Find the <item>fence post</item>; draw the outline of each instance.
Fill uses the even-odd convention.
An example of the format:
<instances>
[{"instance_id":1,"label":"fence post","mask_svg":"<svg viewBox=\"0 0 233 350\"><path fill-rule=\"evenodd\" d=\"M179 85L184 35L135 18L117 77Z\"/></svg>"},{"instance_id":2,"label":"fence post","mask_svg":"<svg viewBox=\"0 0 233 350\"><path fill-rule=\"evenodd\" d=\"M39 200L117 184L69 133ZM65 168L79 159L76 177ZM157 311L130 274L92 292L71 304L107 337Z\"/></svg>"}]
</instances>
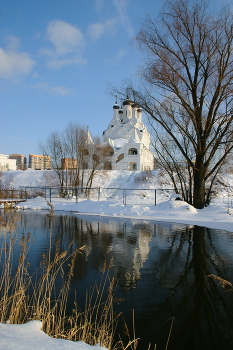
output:
<instances>
[{"instance_id":1,"label":"fence post","mask_svg":"<svg viewBox=\"0 0 233 350\"><path fill-rule=\"evenodd\" d=\"M126 207L126 189L123 189L123 203Z\"/></svg>"},{"instance_id":2,"label":"fence post","mask_svg":"<svg viewBox=\"0 0 233 350\"><path fill-rule=\"evenodd\" d=\"M156 189L155 192L155 207L157 205L156 200Z\"/></svg>"},{"instance_id":3,"label":"fence post","mask_svg":"<svg viewBox=\"0 0 233 350\"><path fill-rule=\"evenodd\" d=\"M227 189L228 191L228 214L230 214L230 203L229 192L229 188Z\"/></svg>"}]
</instances>

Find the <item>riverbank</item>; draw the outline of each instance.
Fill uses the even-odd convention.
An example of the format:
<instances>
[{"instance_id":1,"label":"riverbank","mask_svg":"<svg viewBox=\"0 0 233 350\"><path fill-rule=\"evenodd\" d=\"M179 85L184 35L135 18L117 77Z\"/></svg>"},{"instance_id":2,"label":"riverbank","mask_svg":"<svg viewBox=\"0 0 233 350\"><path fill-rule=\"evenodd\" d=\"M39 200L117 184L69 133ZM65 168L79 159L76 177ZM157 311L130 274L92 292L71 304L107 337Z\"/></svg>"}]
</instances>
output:
<instances>
[{"instance_id":1,"label":"riverbank","mask_svg":"<svg viewBox=\"0 0 233 350\"><path fill-rule=\"evenodd\" d=\"M209 206L201 210L197 210L186 202L177 200L171 197L171 193L168 189L172 187L167 177L162 175L156 170L151 172L109 171L98 171L93 182L93 187L108 188L124 188L132 192L128 198L125 206L121 196L102 194L100 199L90 200L83 198L68 198L52 198L51 201L55 211L62 211L71 212L78 215L78 213L96 215L134 218L147 220L164 221L182 223L193 225L205 226L209 228L214 228L233 232L233 209L232 204L233 198L231 190L233 187L233 174L228 174L222 175L215 196L212 200ZM6 186L11 186L15 188L21 188L25 186L35 186L39 187L48 186L57 186L58 184L54 171L37 171L29 169L25 171L7 171L2 173L2 184ZM50 209L47 203L48 198L37 197L18 204L16 208L21 209L46 210ZM153 189L163 188L163 191L158 191L155 206L154 193Z\"/></svg>"},{"instance_id":2,"label":"riverbank","mask_svg":"<svg viewBox=\"0 0 233 350\"><path fill-rule=\"evenodd\" d=\"M83 214L132 218L138 219L182 223L201 226L229 231L229 232L233 232L233 209L228 207L228 203L223 201L223 199L215 200L211 205L206 208L199 210L196 209L184 201L176 200L168 200L160 202L157 206L137 204L133 205L124 205L119 201L111 201L109 200L103 201L81 200L77 203L74 198L67 201L66 199L53 199L52 203L55 212L61 211L70 212L76 215ZM19 210L50 210L49 206L44 198L37 198L30 199L26 202L20 203L16 206Z\"/></svg>"}]
</instances>

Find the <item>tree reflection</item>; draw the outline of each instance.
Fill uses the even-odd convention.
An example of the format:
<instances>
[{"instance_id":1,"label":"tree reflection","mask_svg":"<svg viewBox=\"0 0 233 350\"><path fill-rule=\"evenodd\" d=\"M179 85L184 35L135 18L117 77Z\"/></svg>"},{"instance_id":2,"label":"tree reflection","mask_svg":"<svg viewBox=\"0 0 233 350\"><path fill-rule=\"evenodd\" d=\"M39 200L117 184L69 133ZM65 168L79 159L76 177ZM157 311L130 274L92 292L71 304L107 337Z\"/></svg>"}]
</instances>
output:
<instances>
[{"instance_id":1,"label":"tree reflection","mask_svg":"<svg viewBox=\"0 0 233 350\"><path fill-rule=\"evenodd\" d=\"M76 291L78 303L85 303L85 294L90 285L101 280L101 269L104 264L113 261L112 275L119 281L116 297L126 300L116 307L122 312L128 325L131 321L133 308L135 317L136 336L140 338L138 350L148 348L148 343L156 344L158 349L165 349L170 323L166 321L175 316L174 323L168 349L212 349L219 349L224 345L224 350L232 348L233 334L232 325L233 319L232 310L233 294L222 289L214 279L207 278L211 273L232 282L233 278L231 251L233 244L233 237L229 233L201 227L166 223L158 223L134 220L64 215L59 216L54 215L52 223L47 216L29 220L26 213L22 215L22 226L29 232L35 223L42 228L47 225L47 246L44 242L36 248L40 254L51 247L51 258L57 241L61 252L67 249L72 241L72 250L85 245L85 251L77 256L72 283L72 289Z\"/></svg>"},{"instance_id":2,"label":"tree reflection","mask_svg":"<svg viewBox=\"0 0 233 350\"><path fill-rule=\"evenodd\" d=\"M74 240L77 247L86 244L86 250L84 254L76 263L74 274L74 279L78 280L85 279L91 270L98 271L105 261L110 261L113 256L114 264L113 273L119 281L120 288L119 293L126 301L123 308L127 314L125 318L130 320L130 310L135 309L136 325L137 336L143 339L139 348L144 348L150 342L155 343L163 349L167 338L169 323L165 321L174 316L176 320L173 327L172 334L169 346L173 349L218 349L224 341L224 349L231 349L233 337L231 326L233 319L231 310L233 298L233 294L227 293L219 287L215 280L209 279L207 275L214 274L225 279L228 272L228 263L223 251L218 251L218 237L214 230L197 226L191 227L183 225L142 223L126 221L120 222L106 222L82 220L70 216L61 218L62 233L59 229L56 236L62 238L65 232L65 242Z\"/></svg>"},{"instance_id":3,"label":"tree reflection","mask_svg":"<svg viewBox=\"0 0 233 350\"><path fill-rule=\"evenodd\" d=\"M151 283L152 293L158 293L158 289L156 285L160 279L163 296L157 303L157 307L152 306L156 301L156 297L152 299L151 304L146 306L154 311L150 313L152 326L148 324L150 328L158 329L153 340L159 345L164 346L164 340L158 341L162 333L164 337L167 330L166 319L175 316L176 320L173 329L170 344L170 349L219 349L224 342L224 349L232 349L233 333L231 327L233 319L232 314L232 308L233 294L224 292L214 281L208 278L208 274L215 273L224 279L225 273L225 269L227 261L223 259L217 248L214 236L216 236L213 230L201 227L195 226L192 228L186 228L170 237L170 245L166 251L162 253L159 261L154 261L154 265L151 271L153 276L154 286ZM160 326L163 319L164 321L164 327ZM156 324L160 321L160 325Z\"/></svg>"}]
</instances>

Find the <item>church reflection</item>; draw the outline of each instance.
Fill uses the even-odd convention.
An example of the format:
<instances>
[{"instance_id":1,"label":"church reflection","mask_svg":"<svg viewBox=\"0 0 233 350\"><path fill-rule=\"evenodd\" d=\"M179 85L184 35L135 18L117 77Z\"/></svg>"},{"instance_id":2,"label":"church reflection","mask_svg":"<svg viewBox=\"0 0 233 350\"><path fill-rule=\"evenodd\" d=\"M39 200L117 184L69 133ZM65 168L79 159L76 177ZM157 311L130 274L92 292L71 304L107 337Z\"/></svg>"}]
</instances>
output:
<instances>
[{"instance_id":1,"label":"church reflection","mask_svg":"<svg viewBox=\"0 0 233 350\"><path fill-rule=\"evenodd\" d=\"M116 305L116 309L123 312L123 316L128 325L132 323L132 310L134 310L136 335L140 340L138 350L148 348L148 344L156 345L158 349L165 349L172 317L175 318L169 345L169 349L219 349L223 346L227 350L232 349L233 337L232 321L233 294L231 290L225 290L213 279L208 277L211 273L233 283L233 235L228 232L195 226L139 220L103 217L66 215L54 216L53 220L43 219L23 213L22 227L28 230L33 230L33 225L41 226L40 241L37 245L38 254L45 253L49 241L52 248L58 240L61 251L66 250L72 241L74 249L85 245L85 250L77 256L72 283L72 289L76 290L78 299L81 303L85 301L85 292L91 285L101 279L101 268L105 262L113 261L111 273L118 281L117 297L124 299L120 305ZM39 239L36 232L34 236L35 242Z\"/></svg>"}]
</instances>

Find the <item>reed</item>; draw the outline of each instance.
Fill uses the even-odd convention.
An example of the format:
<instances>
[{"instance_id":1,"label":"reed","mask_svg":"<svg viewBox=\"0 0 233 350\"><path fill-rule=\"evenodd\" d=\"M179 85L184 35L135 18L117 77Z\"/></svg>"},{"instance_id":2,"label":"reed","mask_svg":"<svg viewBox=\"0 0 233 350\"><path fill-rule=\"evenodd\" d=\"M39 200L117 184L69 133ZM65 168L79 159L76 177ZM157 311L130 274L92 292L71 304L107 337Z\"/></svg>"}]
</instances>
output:
<instances>
[{"instance_id":1,"label":"reed","mask_svg":"<svg viewBox=\"0 0 233 350\"><path fill-rule=\"evenodd\" d=\"M99 285L95 284L86 294L86 304L84 310L80 310L77 300L78 296L76 295L71 316L67 316L67 306L70 290L70 285L73 274L75 260L78 254L81 254L85 246L75 250L72 242L66 251L60 252L58 241L55 247L55 251L51 259L52 254L42 256L40 267L32 273L29 273L30 262L28 260L28 252L30 248L30 232L27 236L23 236L19 243L12 235L8 241L5 240L0 252L1 273L0 280L0 323L15 323L20 324L25 323L31 320L38 320L42 321L42 330L51 337L67 339L75 341L81 340L91 345L99 344L109 349L122 349L130 347L135 350L135 345L133 348L134 340L125 345L120 342L114 342L117 323L121 313L114 313L114 303L120 301L114 297L116 284L114 279L110 279L109 270L112 266L103 266L102 279ZM13 268L14 248L16 243L20 245L20 249L18 262L15 272ZM57 280L63 281L57 293Z\"/></svg>"}]
</instances>

